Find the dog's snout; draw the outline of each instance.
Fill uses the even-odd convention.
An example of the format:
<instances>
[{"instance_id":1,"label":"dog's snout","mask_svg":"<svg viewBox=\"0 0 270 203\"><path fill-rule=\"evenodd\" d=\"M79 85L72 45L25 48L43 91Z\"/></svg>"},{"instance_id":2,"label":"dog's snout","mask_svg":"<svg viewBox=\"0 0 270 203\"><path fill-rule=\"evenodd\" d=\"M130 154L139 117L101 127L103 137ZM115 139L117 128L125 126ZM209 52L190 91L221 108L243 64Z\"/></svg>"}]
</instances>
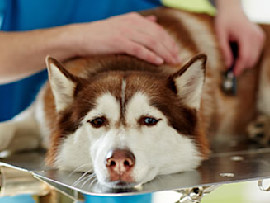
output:
<instances>
[{"instance_id":1,"label":"dog's snout","mask_svg":"<svg viewBox=\"0 0 270 203\"><path fill-rule=\"evenodd\" d=\"M126 149L115 149L113 150L107 154L106 161L106 166L109 172L111 181L121 181L132 182L132 178L131 178L130 174L135 165L135 156L130 150Z\"/></svg>"}]
</instances>

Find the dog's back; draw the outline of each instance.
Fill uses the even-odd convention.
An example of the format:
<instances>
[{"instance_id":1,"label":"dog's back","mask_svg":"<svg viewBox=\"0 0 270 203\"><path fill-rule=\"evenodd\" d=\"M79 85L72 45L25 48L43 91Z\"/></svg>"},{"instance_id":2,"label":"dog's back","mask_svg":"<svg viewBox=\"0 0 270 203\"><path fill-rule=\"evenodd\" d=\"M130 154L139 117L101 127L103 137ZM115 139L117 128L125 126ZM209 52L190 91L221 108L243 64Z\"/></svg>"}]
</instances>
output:
<instances>
[{"instance_id":1,"label":"dog's back","mask_svg":"<svg viewBox=\"0 0 270 203\"><path fill-rule=\"evenodd\" d=\"M197 14L165 8L147 12L147 15L157 15L158 23L167 29L176 40L180 49L180 57L184 61L199 53L205 53L207 56L207 78L204 87L202 99L202 107L201 111L207 134L209 140L215 140L226 141L232 139L247 139L247 126L256 116L258 111L269 115L269 102L270 95L264 90L268 88L270 75L268 66L270 66L269 62L270 56L269 50L270 44L269 38L270 34L270 26L266 25L261 25L267 37L263 53L255 67L247 71L237 79L237 94L234 96L227 96L220 88L222 81L222 74L226 69L225 63L216 38L214 26L214 17L204 14Z\"/></svg>"}]
</instances>

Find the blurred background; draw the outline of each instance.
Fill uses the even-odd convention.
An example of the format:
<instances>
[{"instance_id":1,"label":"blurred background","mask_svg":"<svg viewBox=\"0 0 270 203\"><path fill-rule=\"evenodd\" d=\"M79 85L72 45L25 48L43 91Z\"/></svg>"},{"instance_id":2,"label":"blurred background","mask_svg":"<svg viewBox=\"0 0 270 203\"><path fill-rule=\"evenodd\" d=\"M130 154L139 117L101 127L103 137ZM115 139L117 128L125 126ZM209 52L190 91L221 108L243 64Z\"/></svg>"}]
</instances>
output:
<instances>
[{"instance_id":1,"label":"blurred background","mask_svg":"<svg viewBox=\"0 0 270 203\"><path fill-rule=\"evenodd\" d=\"M242 0L244 9L249 18L254 21L264 23L270 23L270 11L269 13L270 5L270 1L268 0Z\"/></svg>"}]
</instances>

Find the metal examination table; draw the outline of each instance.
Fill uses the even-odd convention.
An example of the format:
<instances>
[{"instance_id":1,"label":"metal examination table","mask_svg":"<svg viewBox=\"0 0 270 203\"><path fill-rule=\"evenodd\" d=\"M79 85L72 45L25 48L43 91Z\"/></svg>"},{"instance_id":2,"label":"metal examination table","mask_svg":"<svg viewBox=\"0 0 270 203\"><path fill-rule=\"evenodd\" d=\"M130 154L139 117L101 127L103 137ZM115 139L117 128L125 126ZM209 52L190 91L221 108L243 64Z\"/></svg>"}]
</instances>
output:
<instances>
[{"instance_id":1,"label":"metal examination table","mask_svg":"<svg viewBox=\"0 0 270 203\"><path fill-rule=\"evenodd\" d=\"M46 167L44 163L45 152L26 152L13 155L7 158L0 158L1 179L0 183L1 187L0 196L3 195L26 193L38 195L45 195L52 186L75 200L80 198L82 194L106 196L108 195L113 196L134 195L152 192L163 191L169 191L173 190L181 193L181 199L177 202L200 202L203 195L209 193L220 185L231 183L254 180L258 181L258 183L265 191L263 184L264 179L270 178L270 148L266 148L242 142L237 144L233 143L227 149L218 145L208 160L204 161L201 167L194 171L159 176L152 181L141 186L136 187L131 190L121 191L107 189L100 186L94 181L87 181L86 174L80 173L75 173L59 171L55 169Z\"/></svg>"}]
</instances>

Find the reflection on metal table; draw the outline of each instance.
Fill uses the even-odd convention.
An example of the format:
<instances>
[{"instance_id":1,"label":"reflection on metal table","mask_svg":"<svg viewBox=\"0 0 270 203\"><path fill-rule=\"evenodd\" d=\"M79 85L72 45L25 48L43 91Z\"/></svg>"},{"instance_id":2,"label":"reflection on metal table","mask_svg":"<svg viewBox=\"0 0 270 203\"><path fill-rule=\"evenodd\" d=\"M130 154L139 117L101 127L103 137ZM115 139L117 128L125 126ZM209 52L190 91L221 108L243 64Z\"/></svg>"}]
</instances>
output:
<instances>
[{"instance_id":1,"label":"reflection on metal table","mask_svg":"<svg viewBox=\"0 0 270 203\"><path fill-rule=\"evenodd\" d=\"M221 185L226 183L253 180L258 180L265 179L270 177L270 148L261 148L243 143L240 143L241 148L236 146L226 150L218 147L219 149L211 155L209 159L204 161L201 166L197 170L193 171L160 176L152 181L137 187L131 190L123 191L125 190L118 191L102 187L88 177L90 174L59 171L55 169L46 167L44 163L45 152L27 152L13 155L7 158L0 159L0 167L2 166L11 167L31 173L33 176L38 178L61 190L67 189L65 190L77 191L84 194L95 195L132 195L158 191L179 190L191 187Z\"/></svg>"}]
</instances>

